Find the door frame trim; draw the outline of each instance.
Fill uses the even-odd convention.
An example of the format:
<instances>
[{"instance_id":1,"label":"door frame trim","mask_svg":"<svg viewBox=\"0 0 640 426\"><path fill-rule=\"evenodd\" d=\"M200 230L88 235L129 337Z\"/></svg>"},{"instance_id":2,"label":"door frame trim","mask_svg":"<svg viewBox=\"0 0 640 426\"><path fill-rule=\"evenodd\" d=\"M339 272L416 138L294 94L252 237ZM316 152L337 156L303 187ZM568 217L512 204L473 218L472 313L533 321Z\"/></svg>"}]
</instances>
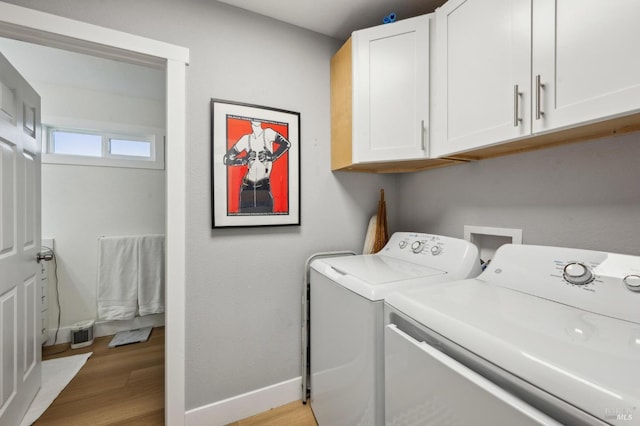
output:
<instances>
[{"instance_id":1,"label":"door frame trim","mask_svg":"<svg viewBox=\"0 0 640 426\"><path fill-rule=\"evenodd\" d=\"M0 2L0 36L89 54L102 57L166 68L167 75L166 90L166 240L166 277L165 292L166 296L165 369L165 424L185 425L185 339L186 227L186 148L186 66L189 62L189 49L182 47L14 5Z\"/></svg>"}]
</instances>

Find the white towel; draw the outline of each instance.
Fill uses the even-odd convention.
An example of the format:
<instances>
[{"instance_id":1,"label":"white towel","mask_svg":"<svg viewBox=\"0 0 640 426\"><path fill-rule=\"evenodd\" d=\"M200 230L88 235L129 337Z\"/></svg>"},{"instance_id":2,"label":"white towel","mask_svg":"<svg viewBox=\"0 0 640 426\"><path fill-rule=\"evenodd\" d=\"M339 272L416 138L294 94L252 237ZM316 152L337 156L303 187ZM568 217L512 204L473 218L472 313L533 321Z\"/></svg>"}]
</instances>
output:
<instances>
[{"instance_id":1,"label":"white towel","mask_svg":"<svg viewBox=\"0 0 640 426\"><path fill-rule=\"evenodd\" d=\"M138 295L139 315L141 316L160 313L164 313L164 273L165 265L164 261L165 255L165 239L163 235L149 235L139 237L138 252Z\"/></svg>"},{"instance_id":2,"label":"white towel","mask_svg":"<svg viewBox=\"0 0 640 426\"><path fill-rule=\"evenodd\" d=\"M98 243L98 284L97 289L98 319L103 320L121 320L134 318L137 309L138 287L137 261L138 255L138 237L101 237Z\"/></svg>"}]
</instances>

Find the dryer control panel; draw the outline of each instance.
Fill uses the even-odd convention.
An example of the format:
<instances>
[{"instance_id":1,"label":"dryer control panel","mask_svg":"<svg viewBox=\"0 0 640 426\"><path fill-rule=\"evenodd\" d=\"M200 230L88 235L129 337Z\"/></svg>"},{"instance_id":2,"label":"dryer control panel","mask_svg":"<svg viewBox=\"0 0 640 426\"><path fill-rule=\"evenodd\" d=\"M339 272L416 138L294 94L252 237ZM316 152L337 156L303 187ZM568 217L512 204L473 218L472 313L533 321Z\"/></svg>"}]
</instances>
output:
<instances>
[{"instance_id":1,"label":"dryer control panel","mask_svg":"<svg viewBox=\"0 0 640 426\"><path fill-rule=\"evenodd\" d=\"M487 269L477 278L489 283L502 286L595 313L629 321L640 324L640 257L613 253L567 248L505 244L499 249Z\"/></svg>"}]
</instances>

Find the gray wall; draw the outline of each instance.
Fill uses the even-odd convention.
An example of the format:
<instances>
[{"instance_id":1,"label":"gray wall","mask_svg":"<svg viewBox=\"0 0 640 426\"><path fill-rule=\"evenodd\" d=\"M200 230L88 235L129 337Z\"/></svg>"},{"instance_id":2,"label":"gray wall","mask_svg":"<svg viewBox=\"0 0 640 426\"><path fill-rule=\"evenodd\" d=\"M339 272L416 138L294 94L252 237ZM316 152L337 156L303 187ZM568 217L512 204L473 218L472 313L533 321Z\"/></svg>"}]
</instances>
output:
<instances>
[{"instance_id":1,"label":"gray wall","mask_svg":"<svg viewBox=\"0 0 640 426\"><path fill-rule=\"evenodd\" d=\"M15 4L187 47L191 52L191 63L187 70L187 208L186 405L191 409L299 376L301 287L305 259L314 252L338 249L361 250L369 218L376 211L379 188L385 187L391 229L396 211L397 177L331 173L329 164L330 146L329 61L341 42L209 0L48 0L12 0ZM210 230L210 135L209 101L212 97L288 109L301 113L302 227Z\"/></svg>"},{"instance_id":2,"label":"gray wall","mask_svg":"<svg viewBox=\"0 0 640 426\"><path fill-rule=\"evenodd\" d=\"M335 249L360 250L369 216L375 212L379 187L385 187L392 229L429 232L461 237L464 224L522 228L525 243L574 246L640 254L640 167L640 135L629 135L395 177L354 174L329 173L329 60L340 42L207 0L111 0L107 2L99 0L13 0L17 4L191 48L191 64L187 70L187 305L186 394L189 409L299 376L300 295L304 261L312 252ZM302 137L302 227L210 231L209 164L209 99L213 97L277 107L301 112Z\"/></svg>"},{"instance_id":3,"label":"gray wall","mask_svg":"<svg viewBox=\"0 0 640 426\"><path fill-rule=\"evenodd\" d=\"M523 229L523 243L584 248L640 255L640 168L637 163L640 156L640 133L636 133L509 156L408 175L401 175L399 183L400 188L399 222L405 229L462 237L464 225L474 225Z\"/></svg>"}]
</instances>

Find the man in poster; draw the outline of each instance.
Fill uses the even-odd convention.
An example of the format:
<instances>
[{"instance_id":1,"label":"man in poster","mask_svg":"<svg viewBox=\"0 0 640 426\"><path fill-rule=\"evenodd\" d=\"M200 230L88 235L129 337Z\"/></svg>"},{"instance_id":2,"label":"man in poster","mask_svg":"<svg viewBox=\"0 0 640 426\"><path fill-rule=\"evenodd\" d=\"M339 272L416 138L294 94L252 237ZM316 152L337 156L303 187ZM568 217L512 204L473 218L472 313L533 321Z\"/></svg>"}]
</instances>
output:
<instances>
[{"instance_id":1,"label":"man in poster","mask_svg":"<svg viewBox=\"0 0 640 426\"><path fill-rule=\"evenodd\" d=\"M239 197L239 214L265 214L272 213L274 209L274 202L270 186L270 177L274 162L290 149L290 142L280 134L269 127L263 128L262 123L256 119L251 121L252 132L244 135L227 151L223 158L223 163L227 166L247 166L247 170L242 180ZM278 146L274 151L274 144Z\"/></svg>"}]
</instances>

